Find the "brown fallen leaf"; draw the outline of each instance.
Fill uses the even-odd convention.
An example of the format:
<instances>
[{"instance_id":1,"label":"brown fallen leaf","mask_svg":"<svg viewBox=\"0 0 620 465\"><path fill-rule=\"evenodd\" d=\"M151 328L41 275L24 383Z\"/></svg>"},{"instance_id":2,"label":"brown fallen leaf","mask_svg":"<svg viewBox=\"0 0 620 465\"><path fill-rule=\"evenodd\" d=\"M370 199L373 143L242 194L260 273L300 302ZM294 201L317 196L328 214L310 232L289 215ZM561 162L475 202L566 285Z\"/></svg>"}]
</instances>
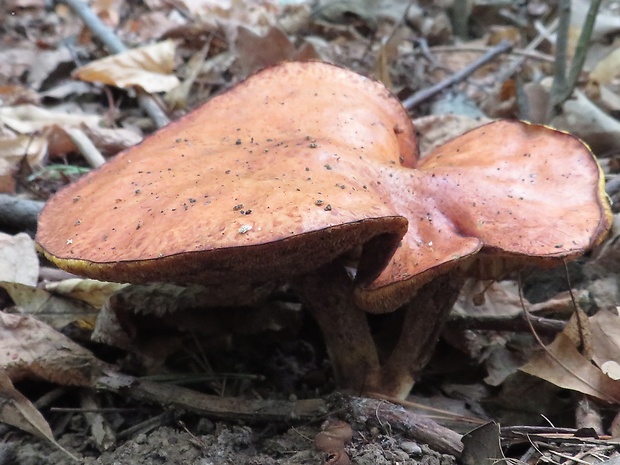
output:
<instances>
[{"instance_id":1,"label":"brown fallen leaf","mask_svg":"<svg viewBox=\"0 0 620 465\"><path fill-rule=\"evenodd\" d=\"M601 310L589 319L592 334L593 356L593 360L602 370L604 365L609 362L620 363L620 316L616 313L606 310Z\"/></svg>"},{"instance_id":2,"label":"brown fallen leaf","mask_svg":"<svg viewBox=\"0 0 620 465\"><path fill-rule=\"evenodd\" d=\"M38 104L40 101L40 95L32 89L21 85L0 85L0 106L10 106L29 103L34 104Z\"/></svg>"},{"instance_id":3,"label":"brown fallen leaf","mask_svg":"<svg viewBox=\"0 0 620 465\"><path fill-rule=\"evenodd\" d=\"M463 436L462 441L464 445L463 454L461 458L464 465L490 465L507 461L501 449L500 428L496 422L492 421L478 427Z\"/></svg>"},{"instance_id":4,"label":"brown fallen leaf","mask_svg":"<svg viewBox=\"0 0 620 465\"><path fill-rule=\"evenodd\" d=\"M11 425L45 440L47 440L74 460L79 460L55 441L52 431L46 420L31 402L13 386L11 380L5 371L0 370L0 421Z\"/></svg>"},{"instance_id":5,"label":"brown fallen leaf","mask_svg":"<svg viewBox=\"0 0 620 465\"><path fill-rule=\"evenodd\" d=\"M72 323L76 323L82 327L93 328L97 317L99 306L93 306L81 299L63 297L44 289L19 283L0 282L0 287L6 290L17 307L17 313L32 315L42 322L49 325L55 329L61 329ZM93 295L94 302L99 302L101 298Z\"/></svg>"},{"instance_id":6,"label":"brown fallen leaf","mask_svg":"<svg viewBox=\"0 0 620 465\"><path fill-rule=\"evenodd\" d=\"M239 76L246 76L263 68L274 65L283 61L307 61L315 59L320 59L320 56L311 44L305 42L298 50L283 31L277 27L270 27L266 35L262 36L243 26L239 26L237 33L237 37L235 43L235 49L237 57L235 64L239 69Z\"/></svg>"},{"instance_id":7,"label":"brown fallen leaf","mask_svg":"<svg viewBox=\"0 0 620 465\"><path fill-rule=\"evenodd\" d=\"M179 85L180 81L172 72L175 66L175 57L176 43L171 40L161 42L129 50L129 51L106 57L92 62L75 70L71 76L85 81L102 83L122 88L139 87L150 93L167 91Z\"/></svg>"},{"instance_id":8,"label":"brown fallen leaf","mask_svg":"<svg viewBox=\"0 0 620 465\"><path fill-rule=\"evenodd\" d=\"M16 185L15 182L15 174L19 171L20 165L25 156L28 162L29 166L33 167L38 165L44 158L47 152L48 143L45 137L21 135L12 136L4 135L0 135L0 192L5 193L14 193Z\"/></svg>"},{"instance_id":9,"label":"brown fallen leaf","mask_svg":"<svg viewBox=\"0 0 620 465\"><path fill-rule=\"evenodd\" d=\"M101 371L108 366L96 358L92 353L49 326L29 315L15 315L0 311L0 367L8 376L13 381L31 377L39 378L57 384L72 386L92 386L92 381L95 377L100 376Z\"/></svg>"},{"instance_id":10,"label":"brown fallen leaf","mask_svg":"<svg viewBox=\"0 0 620 465\"><path fill-rule=\"evenodd\" d=\"M545 350L533 357L521 370L527 373L545 380L563 388L573 390L616 404L620 403L620 382L612 379L595 366L579 352L569 337L561 332L550 345L546 346Z\"/></svg>"}]
</instances>

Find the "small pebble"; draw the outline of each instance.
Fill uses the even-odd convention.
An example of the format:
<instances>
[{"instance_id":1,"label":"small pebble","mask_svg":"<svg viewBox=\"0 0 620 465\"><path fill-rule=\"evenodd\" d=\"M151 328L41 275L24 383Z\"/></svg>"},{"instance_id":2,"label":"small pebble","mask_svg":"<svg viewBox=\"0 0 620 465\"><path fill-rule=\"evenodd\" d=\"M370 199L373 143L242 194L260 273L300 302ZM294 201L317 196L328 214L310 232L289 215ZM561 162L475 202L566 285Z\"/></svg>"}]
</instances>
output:
<instances>
[{"instance_id":1,"label":"small pebble","mask_svg":"<svg viewBox=\"0 0 620 465\"><path fill-rule=\"evenodd\" d=\"M422 451L421 447L416 443L412 441L403 441L399 446L402 450L411 456L415 455L419 455L423 452Z\"/></svg>"}]
</instances>

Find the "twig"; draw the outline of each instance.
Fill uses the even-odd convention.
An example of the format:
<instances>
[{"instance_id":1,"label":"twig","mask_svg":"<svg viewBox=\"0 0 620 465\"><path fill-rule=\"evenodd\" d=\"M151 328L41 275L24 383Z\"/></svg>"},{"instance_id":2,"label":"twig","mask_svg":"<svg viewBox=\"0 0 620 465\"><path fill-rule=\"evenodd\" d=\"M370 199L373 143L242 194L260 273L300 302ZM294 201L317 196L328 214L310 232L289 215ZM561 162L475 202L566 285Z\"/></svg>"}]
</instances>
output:
<instances>
[{"instance_id":1,"label":"twig","mask_svg":"<svg viewBox=\"0 0 620 465\"><path fill-rule=\"evenodd\" d=\"M102 154L84 132L80 129L72 127L65 127L64 130L74 144L75 144L82 155L91 167L96 168L104 164L106 161Z\"/></svg>"},{"instance_id":2,"label":"twig","mask_svg":"<svg viewBox=\"0 0 620 465\"><path fill-rule=\"evenodd\" d=\"M456 84L464 80L481 67L498 56L511 50L513 45L507 41L502 41L496 46L492 48L484 55L463 69L454 74L448 78L430 87L417 92L404 100L402 103L407 110L410 110L422 102L427 100L443 90Z\"/></svg>"},{"instance_id":3,"label":"twig","mask_svg":"<svg viewBox=\"0 0 620 465\"><path fill-rule=\"evenodd\" d=\"M362 419L383 429L387 425L392 432L398 432L409 438L422 441L430 445L434 450L460 457L463 447L461 440L461 435L449 429L439 425L429 418L415 414L401 406L395 405L387 401L370 398L361 398L344 396L332 406L339 406L339 410L348 412L349 418L346 419L352 423Z\"/></svg>"},{"instance_id":4,"label":"twig","mask_svg":"<svg viewBox=\"0 0 620 465\"><path fill-rule=\"evenodd\" d=\"M165 424L170 424L172 417L170 410L165 412L141 422L117 433L117 439L124 439L132 437L139 433L146 434L151 431Z\"/></svg>"},{"instance_id":5,"label":"twig","mask_svg":"<svg viewBox=\"0 0 620 465\"><path fill-rule=\"evenodd\" d=\"M100 39L112 54L117 54L128 50L121 40L106 26L102 22L94 13L87 4L80 0L61 0L69 6L84 22L94 35ZM140 107L145 111L158 127L166 126L170 121L156 101L153 96L142 89L136 88L137 97Z\"/></svg>"},{"instance_id":6,"label":"twig","mask_svg":"<svg viewBox=\"0 0 620 465\"><path fill-rule=\"evenodd\" d=\"M548 35L549 31L555 31L557 28L558 22L556 18L551 24L542 31L539 30L537 36L522 50L514 50L510 53L517 55L520 55L519 59L515 60L504 73L502 73L498 79L499 82L503 82L518 71L523 65L526 59L531 58L552 63L554 62L554 57L545 54L545 55L536 52L536 48L546 39L548 39Z\"/></svg>"},{"instance_id":7,"label":"twig","mask_svg":"<svg viewBox=\"0 0 620 465\"><path fill-rule=\"evenodd\" d=\"M473 330L490 330L499 331L526 332L531 330L530 324L527 320L529 319L533 327L540 333L551 335L555 335L563 330L566 324L564 321L538 317L530 314L526 315L520 313L516 315L502 316L504 315L474 316L451 316L447 324L450 328L462 330L466 329Z\"/></svg>"},{"instance_id":8,"label":"twig","mask_svg":"<svg viewBox=\"0 0 620 465\"><path fill-rule=\"evenodd\" d=\"M157 383L117 373L110 372L98 378L94 383L94 388L118 393L139 400L193 412L216 419L242 421L253 423L278 422L283 423L296 423L322 420L331 413L345 413L355 420L370 419L377 411L382 420L389 423L394 430L401 431L410 438L422 441L439 452L452 454L458 457L463 450L459 434L440 425L428 418L382 400L365 398L336 394L326 401L322 399L311 399L292 401L282 400L248 399L224 397L203 394L183 387Z\"/></svg>"},{"instance_id":9,"label":"twig","mask_svg":"<svg viewBox=\"0 0 620 465\"><path fill-rule=\"evenodd\" d=\"M321 399L316 399L293 401L267 400L254 400L208 395L183 387L140 379L118 373L109 373L98 378L95 384L94 388L120 393L141 401L153 402L162 405L190 411L216 419L254 422L285 421L310 421L322 418L328 413L328 405Z\"/></svg>"},{"instance_id":10,"label":"twig","mask_svg":"<svg viewBox=\"0 0 620 465\"><path fill-rule=\"evenodd\" d=\"M501 427L500 430L503 437L510 437L537 434L535 435L552 434L557 435L561 434L570 435L574 435L578 430L574 428L548 427L544 426L518 426L513 426Z\"/></svg>"},{"instance_id":11,"label":"twig","mask_svg":"<svg viewBox=\"0 0 620 465\"><path fill-rule=\"evenodd\" d=\"M457 46L450 45L446 46L433 46L428 49L433 53L456 53L463 52L482 53L486 53L494 49L494 47L482 46L478 47L466 46ZM549 63L554 63L554 57L550 55L533 50L532 51L529 46L524 49L517 49L513 48L512 50L505 52L513 55L517 55L526 58Z\"/></svg>"}]
</instances>

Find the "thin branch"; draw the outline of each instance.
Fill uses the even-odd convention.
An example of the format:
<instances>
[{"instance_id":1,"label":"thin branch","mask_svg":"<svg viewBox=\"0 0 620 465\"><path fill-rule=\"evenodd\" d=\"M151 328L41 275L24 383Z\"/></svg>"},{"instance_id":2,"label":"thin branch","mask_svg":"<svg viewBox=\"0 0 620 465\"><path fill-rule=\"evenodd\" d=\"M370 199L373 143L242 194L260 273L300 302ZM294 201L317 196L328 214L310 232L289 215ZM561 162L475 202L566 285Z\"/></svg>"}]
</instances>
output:
<instances>
[{"instance_id":1,"label":"thin branch","mask_svg":"<svg viewBox=\"0 0 620 465\"><path fill-rule=\"evenodd\" d=\"M91 167L96 168L104 164L106 161L102 154L84 132L80 129L72 127L65 127L64 130L71 140L78 148L82 155Z\"/></svg>"},{"instance_id":2,"label":"thin branch","mask_svg":"<svg viewBox=\"0 0 620 465\"><path fill-rule=\"evenodd\" d=\"M505 72L501 73L498 82L503 82L515 74L523 65L528 58L531 58L552 63L554 62L554 57L536 51L543 41L548 39L549 32L557 30L558 22L556 17L542 32L540 29L537 35L523 50L513 50L510 54L520 55L518 59L511 63Z\"/></svg>"},{"instance_id":3,"label":"thin branch","mask_svg":"<svg viewBox=\"0 0 620 465\"><path fill-rule=\"evenodd\" d=\"M486 53L494 49L494 47L482 46L477 47L469 46L456 46L450 45L446 46L440 45L442 46L435 46L429 47L429 51L435 54L440 53L458 53L463 52L482 53ZM506 52L507 54L520 56L529 59L531 59L548 63L553 63L555 59L553 56L530 49L530 45L523 49L516 49L514 48Z\"/></svg>"},{"instance_id":4,"label":"thin branch","mask_svg":"<svg viewBox=\"0 0 620 465\"><path fill-rule=\"evenodd\" d=\"M561 0L559 6L559 19L556 37L556 47L553 83L551 92L553 103L557 99L552 96L558 96L565 92L567 76L566 69L568 57L567 53L568 45L568 37L570 25L571 5L571 0Z\"/></svg>"},{"instance_id":5,"label":"thin branch","mask_svg":"<svg viewBox=\"0 0 620 465\"><path fill-rule=\"evenodd\" d=\"M87 4L80 0L61 0L66 4L80 17L95 36L101 40L106 47L111 53L116 54L129 50L118 37L106 26L101 21L94 13ZM170 121L157 102L154 97L142 89L136 88L137 97L140 107L145 111L158 127L166 126Z\"/></svg>"},{"instance_id":6,"label":"thin branch","mask_svg":"<svg viewBox=\"0 0 620 465\"><path fill-rule=\"evenodd\" d=\"M506 331L517 332L527 332L531 331L531 325L535 328L537 332L549 335L554 335L562 331L566 325L566 321L544 318L529 314L521 314L505 316L501 315L477 316L458 316L452 315L447 324L450 328L455 329Z\"/></svg>"},{"instance_id":7,"label":"thin branch","mask_svg":"<svg viewBox=\"0 0 620 465\"><path fill-rule=\"evenodd\" d=\"M559 24L556 43L556 57L554 78L551 93L550 105L547 112L548 116L548 121L558 114L559 108L572 94L576 86L584 65L598 11L602 0L592 0L587 15L579 37L574 56L568 76L566 69L568 58L567 54L568 34L570 23L570 0L562 0L560 7L560 13Z\"/></svg>"},{"instance_id":8,"label":"thin branch","mask_svg":"<svg viewBox=\"0 0 620 465\"><path fill-rule=\"evenodd\" d=\"M576 46L574 58L572 63L567 82L566 94L563 98L562 102L569 98L576 85L584 65L590 40L592 35L597 15L601 4L601 0L591 0L590 6Z\"/></svg>"},{"instance_id":9,"label":"thin branch","mask_svg":"<svg viewBox=\"0 0 620 465\"><path fill-rule=\"evenodd\" d=\"M410 110L422 102L428 100L438 93L466 79L480 68L501 54L509 52L512 48L512 44L507 41L502 41L496 46L492 48L484 55L463 69L454 74L448 78L432 86L419 91L407 98L402 103L407 110Z\"/></svg>"},{"instance_id":10,"label":"thin branch","mask_svg":"<svg viewBox=\"0 0 620 465\"><path fill-rule=\"evenodd\" d=\"M93 388L114 392L139 400L189 411L220 420L244 421L250 423L278 422L287 424L322 421L329 415L346 415L358 421L378 414L394 430L401 431L409 438L425 442L432 448L440 452L460 456L462 450L461 435L424 416L412 412L400 406L381 400L337 394L332 395L327 401L322 399L288 400L247 399L222 397L204 394L182 387L149 381L118 373L109 372L95 380Z\"/></svg>"}]
</instances>

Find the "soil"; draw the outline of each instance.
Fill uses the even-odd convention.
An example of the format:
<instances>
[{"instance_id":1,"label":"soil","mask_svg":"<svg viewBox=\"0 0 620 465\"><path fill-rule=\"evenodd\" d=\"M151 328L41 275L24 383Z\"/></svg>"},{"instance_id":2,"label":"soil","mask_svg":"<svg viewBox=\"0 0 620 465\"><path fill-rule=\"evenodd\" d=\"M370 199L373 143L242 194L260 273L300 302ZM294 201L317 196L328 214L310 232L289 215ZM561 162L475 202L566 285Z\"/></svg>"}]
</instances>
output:
<instances>
[{"instance_id":1,"label":"soil","mask_svg":"<svg viewBox=\"0 0 620 465\"><path fill-rule=\"evenodd\" d=\"M82 463L92 465L121 465L125 464L140 465L173 464L194 465L306 465L326 463L325 457L314 449L312 439L320 429L315 426L303 426L291 428L279 433L268 426L260 428L222 423L214 424L204 419L198 423L199 429L213 429L208 433L192 433L179 427L162 426L147 434L141 433L121 444L114 451L106 452L95 458L87 435L75 433L65 434L59 441L61 445L76 455L83 457ZM345 449L353 463L360 465L413 465L417 464L432 465L449 465L455 463L454 457L436 453L424 445L419 445L412 441L384 434L373 435L371 431L355 432L353 440ZM25 437L18 443L12 443L11 447L0 450L0 465L16 464L21 465L67 465L76 463L64 453L46 442Z\"/></svg>"}]
</instances>

